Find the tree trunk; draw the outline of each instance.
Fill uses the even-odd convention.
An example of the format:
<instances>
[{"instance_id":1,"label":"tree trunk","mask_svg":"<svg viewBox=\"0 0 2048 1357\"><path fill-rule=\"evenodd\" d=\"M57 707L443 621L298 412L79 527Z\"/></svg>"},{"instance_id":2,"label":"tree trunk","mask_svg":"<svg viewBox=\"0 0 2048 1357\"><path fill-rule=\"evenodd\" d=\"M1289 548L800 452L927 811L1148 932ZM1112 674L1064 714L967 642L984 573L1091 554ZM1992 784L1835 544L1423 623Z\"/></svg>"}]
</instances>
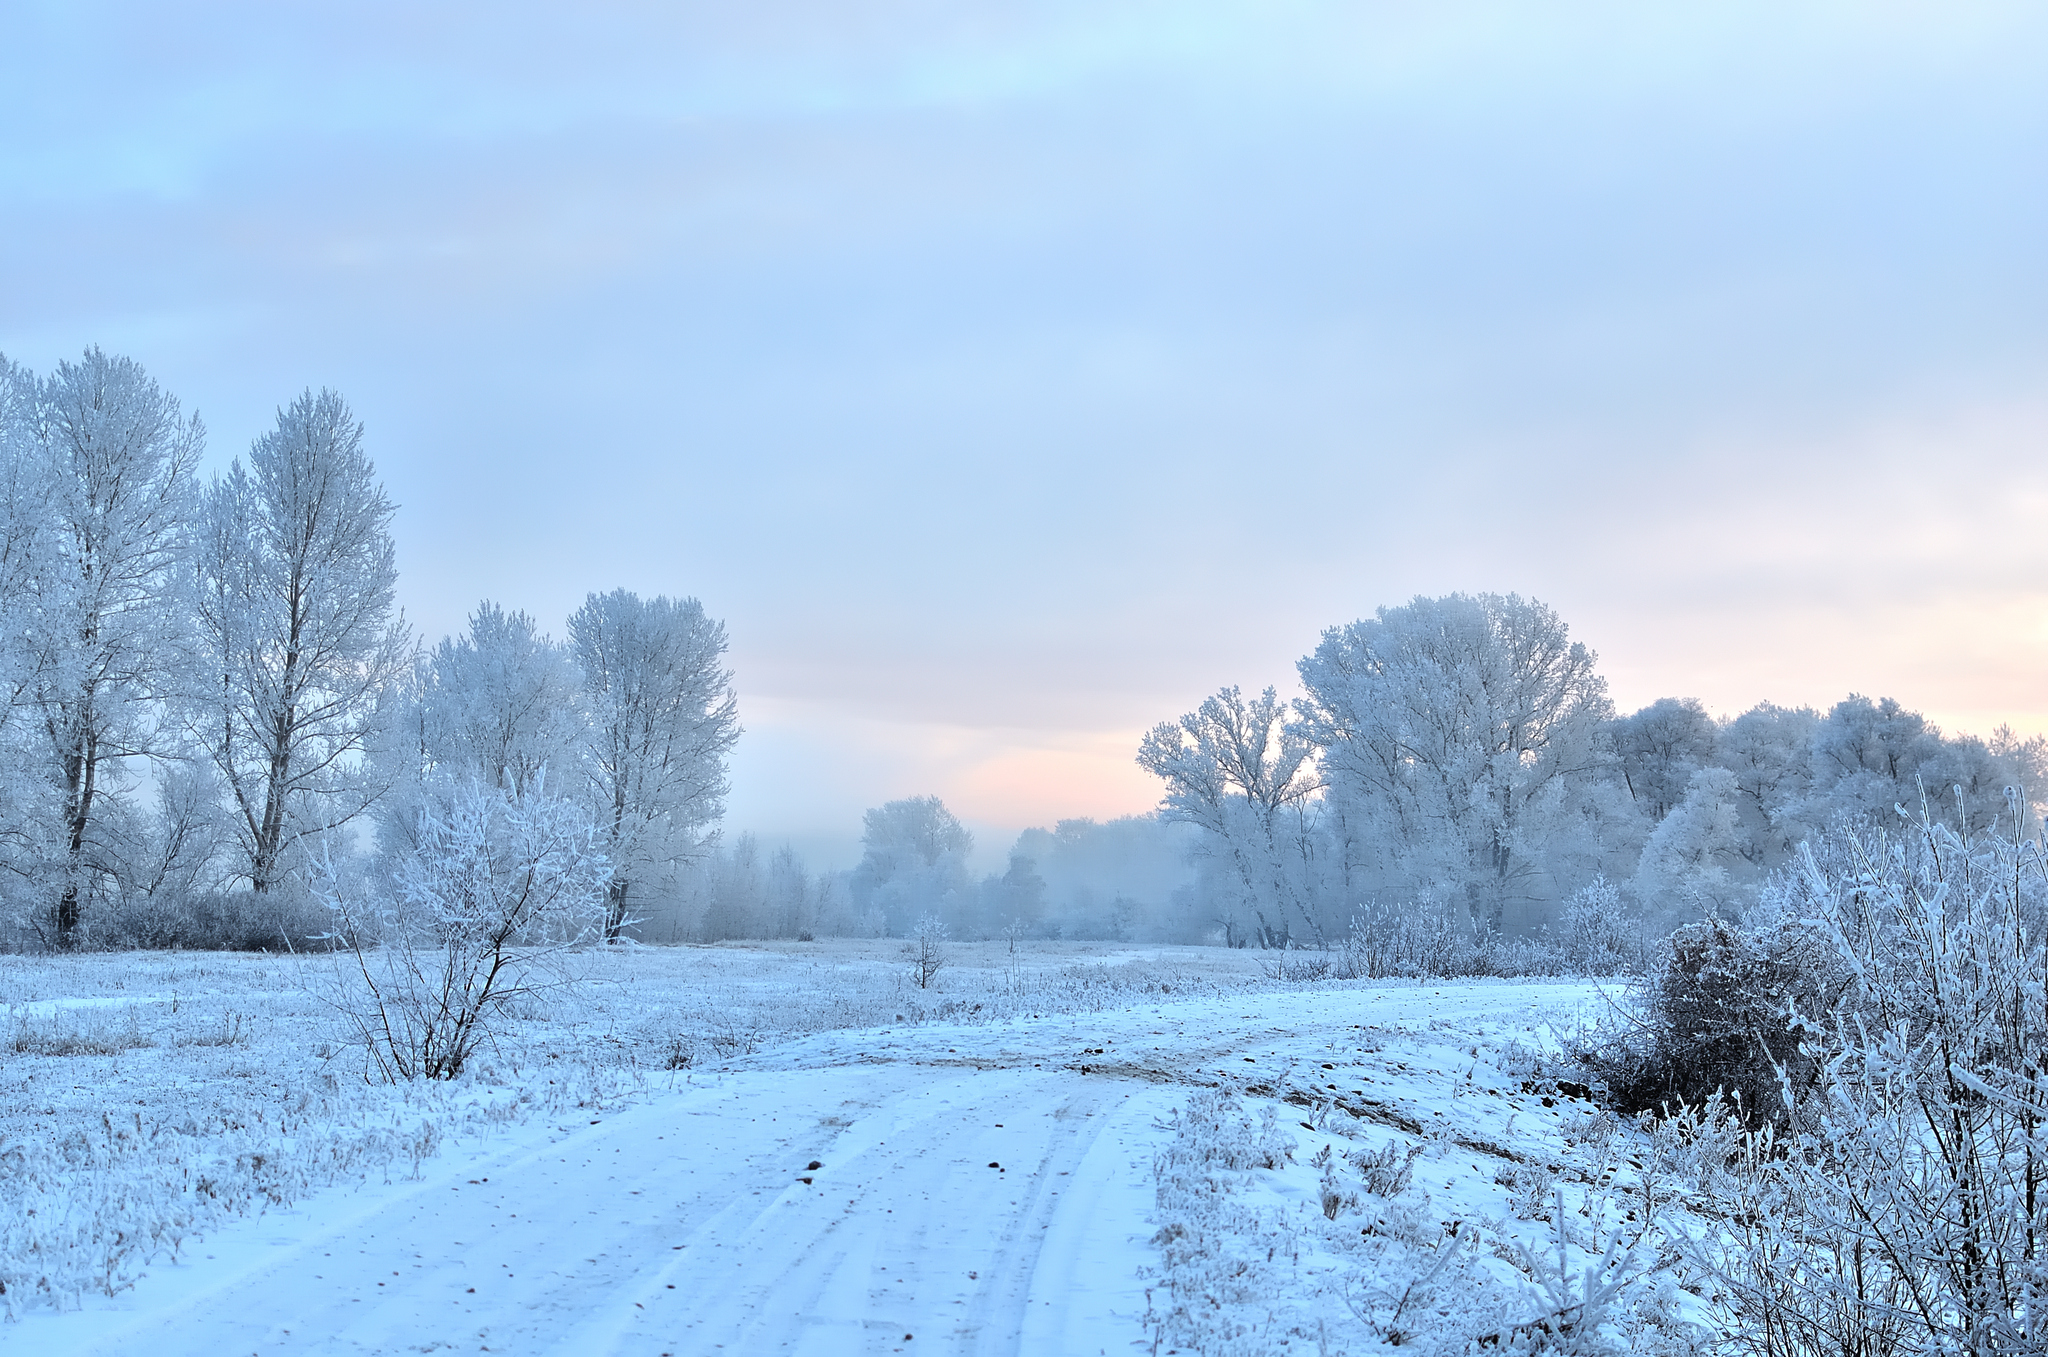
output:
<instances>
[{"instance_id":1,"label":"tree trunk","mask_svg":"<svg viewBox=\"0 0 2048 1357\"><path fill-rule=\"evenodd\" d=\"M66 805L66 852L64 888L57 903L55 920L58 947L68 951L76 946L82 917L81 893L79 886L83 855L83 845L96 788L96 745L88 733L66 759L67 788Z\"/></svg>"},{"instance_id":2,"label":"tree trunk","mask_svg":"<svg viewBox=\"0 0 2048 1357\"><path fill-rule=\"evenodd\" d=\"M626 917L628 883L624 878L614 877L607 889L607 913L604 936L607 943L617 942L621 936Z\"/></svg>"},{"instance_id":3,"label":"tree trunk","mask_svg":"<svg viewBox=\"0 0 2048 1357\"><path fill-rule=\"evenodd\" d=\"M291 742L295 712L288 706L272 718L270 765L266 782L263 814L255 827L252 860L251 884L253 893L267 894L275 881L284 838L286 800L290 790ZM289 658L286 672L288 681L296 664Z\"/></svg>"}]
</instances>

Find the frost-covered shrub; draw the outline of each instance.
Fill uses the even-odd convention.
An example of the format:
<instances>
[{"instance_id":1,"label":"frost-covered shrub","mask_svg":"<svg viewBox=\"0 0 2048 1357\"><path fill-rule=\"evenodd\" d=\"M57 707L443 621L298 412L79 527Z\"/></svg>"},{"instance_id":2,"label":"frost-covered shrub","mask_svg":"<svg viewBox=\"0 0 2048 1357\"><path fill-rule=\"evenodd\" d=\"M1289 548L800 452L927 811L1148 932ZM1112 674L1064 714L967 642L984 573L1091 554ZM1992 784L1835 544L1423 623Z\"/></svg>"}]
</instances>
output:
<instances>
[{"instance_id":1,"label":"frost-covered shrub","mask_svg":"<svg viewBox=\"0 0 2048 1357\"><path fill-rule=\"evenodd\" d=\"M415 844L398 863L395 883L388 893L328 870L326 881L340 939L362 996L344 994L339 1004L378 1071L389 1079L454 1078L488 1033L490 1023L506 1006L533 994L552 978L545 964L554 954L596 937L604 923L609 864L596 847L592 825L578 808L535 791L515 798L474 786L445 811L431 806L421 812Z\"/></svg>"},{"instance_id":2,"label":"frost-covered shrub","mask_svg":"<svg viewBox=\"0 0 2048 1357\"><path fill-rule=\"evenodd\" d=\"M1830 942L1846 983L1830 1008L1794 1008L1803 1077L1786 1083L1789 1134L1748 1138L1740 1199L1728 1233L1699 1240L1698 1256L1717 1276L1725 1319L1744 1346L1754 1352L2040 1352L2048 1344L2048 957L2048 844L2014 838L1968 838L1924 817L1902 835L1846 839L1829 858L1806 852L1791 901Z\"/></svg>"},{"instance_id":3,"label":"frost-covered shrub","mask_svg":"<svg viewBox=\"0 0 2048 1357\"><path fill-rule=\"evenodd\" d=\"M1556 923L1534 935L1508 936L1479 925L1466 906L1432 894L1393 904L1373 900L1353 915L1348 931L1322 953L1294 953L1267 968L1277 978L1354 980L1405 977L1604 975L1636 974L1644 968L1650 950L1645 925L1623 902L1619 892L1602 877L1577 892L1566 902Z\"/></svg>"},{"instance_id":4,"label":"frost-covered shrub","mask_svg":"<svg viewBox=\"0 0 2048 1357\"><path fill-rule=\"evenodd\" d=\"M1591 1265L1576 1265L1569 1215L1562 1190L1555 1188L1548 1217L1551 1227L1545 1247L1532 1249L1515 1242L1510 1249L1542 1298L1541 1312L1535 1317L1482 1338L1479 1345L1508 1352L1553 1353L1563 1357L1590 1357L1622 1351L1604 1331L1613 1313L1626 1307L1624 1298L1642 1281L1645 1267L1639 1256L1646 1229L1617 1225L1594 1243L1599 1252Z\"/></svg>"},{"instance_id":5,"label":"frost-covered shrub","mask_svg":"<svg viewBox=\"0 0 2048 1357\"><path fill-rule=\"evenodd\" d=\"M1328 949L1313 950L1295 946L1290 943L1261 956L1259 963L1261 972L1269 979L1303 982L1322 981L1339 973L1338 956Z\"/></svg>"},{"instance_id":6,"label":"frost-covered shrub","mask_svg":"<svg viewBox=\"0 0 2048 1357\"><path fill-rule=\"evenodd\" d=\"M1815 1067L1787 1017L1794 1011L1807 1014L1831 1012L1845 990L1847 974L1826 931L1812 922L1783 916L1752 930L1713 920L1681 928L1666 938L1658 966L1636 996L1636 1014L1587 1055L1609 1086L1617 1109L1628 1112L1703 1105L1719 1093L1749 1123L1786 1125L1785 1080L1809 1086Z\"/></svg>"},{"instance_id":7,"label":"frost-covered shrub","mask_svg":"<svg viewBox=\"0 0 2048 1357\"><path fill-rule=\"evenodd\" d=\"M1641 1113L1636 1122L1645 1137L1645 1171L1650 1179L1709 1202L1724 1202L1732 1193L1730 1173L1745 1151L1745 1128L1735 1113L1733 1101L1717 1093L1701 1104L1679 1104Z\"/></svg>"},{"instance_id":8,"label":"frost-covered shrub","mask_svg":"<svg viewBox=\"0 0 2048 1357\"><path fill-rule=\"evenodd\" d=\"M1348 930L1335 949L1331 974L1340 979L1472 975L1492 972L1484 957L1489 935L1478 928L1466 906L1428 894L1415 900L1393 903L1374 900L1353 915Z\"/></svg>"},{"instance_id":9,"label":"frost-covered shrub","mask_svg":"<svg viewBox=\"0 0 2048 1357\"><path fill-rule=\"evenodd\" d=\"M1357 1194L1347 1191L1338 1171L1337 1160L1332 1146L1326 1144L1310 1161L1320 1171L1318 1201L1325 1219L1334 1220L1348 1207L1355 1208L1358 1203Z\"/></svg>"},{"instance_id":10,"label":"frost-covered shrub","mask_svg":"<svg viewBox=\"0 0 2048 1357\"><path fill-rule=\"evenodd\" d=\"M111 949L163 949L262 952L323 950L330 925L329 915L316 896L289 879L264 892L207 890L181 894L167 891L122 897L110 902L101 919L90 931L89 945Z\"/></svg>"},{"instance_id":11,"label":"frost-covered shrub","mask_svg":"<svg viewBox=\"0 0 2048 1357\"><path fill-rule=\"evenodd\" d=\"M1569 896L1554 926L1547 930L1548 939L1568 973L1583 975L1615 975L1639 972L1649 955L1645 923L1625 906L1618 889L1601 876Z\"/></svg>"},{"instance_id":12,"label":"frost-covered shrub","mask_svg":"<svg viewBox=\"0 0 2048 1357\"><path fill-rule=\"evenodd\" d=\"M1552 1201L1557 1183L1557 1176L1542 1165L1509 1163L1495 1170L1494 1183L1509 1189L1509 1209L1516 1219L1528 1221L1550 1221L1552 1217Z\"/></svg>"},{"instance_id":13,"label":"frost-covered shrub","mask_svg":"<svg viewBox=\"0 0 2048 1357\"><path fill-rule=\"evenodd\" d=\"M1390 1141L1380 1152L1358 1151L1349 1157L1366 1190L1380 1197L1395 1198L1407 1190L1412 1180L1413 1166L1423 1152L1423 1145L1412 1146L1404 1156L1396 1143Z\"/></svg>"},{"instance_id":14,"label":"frost-covered shrub","mask_svg":"<svg viewBox=\"0 0 2048 1357\"><path fill-rule=\"evenodd\" d=\"M1569 1113L1560 1120L1559 1130L1566 1144L1583 1146L1597 1153L1605 1152L1620 1132L1620 1125L1610 1113L1598 1107L1593 1107Z\"/></svg>"},{"instance_id":15,"label":"frost-covered shrub","mask_svg":"<svg viewBox=\"0 0 2048 1357\"><path fill-rule=\"evenodd\" d=\"M1198 1090L1177 1116L1178 1138L1162 1153L1161 1164L1168 1166L1198 1166L1204 1170L1246 1171L1278 1168L1283 1161L1292 1157L1293 1137L1278 1127L1276 1110L1270 1103L1264 1106L1256 1124L1233 1097L1216 1090Z\"/></svg>"}]
</instances>

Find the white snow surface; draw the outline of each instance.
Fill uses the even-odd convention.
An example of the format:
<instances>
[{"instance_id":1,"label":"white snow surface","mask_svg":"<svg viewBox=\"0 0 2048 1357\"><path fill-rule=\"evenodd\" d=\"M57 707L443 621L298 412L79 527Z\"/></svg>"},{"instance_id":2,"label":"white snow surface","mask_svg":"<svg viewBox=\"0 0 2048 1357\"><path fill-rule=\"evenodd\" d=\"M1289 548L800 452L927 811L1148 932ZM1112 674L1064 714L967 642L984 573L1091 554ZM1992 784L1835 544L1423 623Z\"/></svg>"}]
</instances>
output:
<instances>
[{"instance_id":1,"label":"white snow surface","mask_svg":"<svg viewBox=\"0 0 2048 1357\"><path fill-rule=\"evenodd\" d=\"M649 1081L636 1094L586 1110L556 1105L444 1149L408 1181L339 1185L222 1225L112 1295L85 1294L75 1308L28 1310L0 1328L0 1351L43 1354L388 1354L445 1351L604 1354L814 1353L1106 1354L1145 1351L1153 1345L1155 1155L1171 1134L1171 1115L1198 1084L1268 1094L1357 1043L1361 1027L1385 1036L1492 1033L1540 1046L1547 1016L1584 1008L1594 991L1583 983L1385 983L1164 998L1103 1011L820 1032ZM1438 1078L1402 1109L1424 1120L1447 1115L1450 1081ZM1371 1096L1400 1102L1382 1075Z\"/></svg>"}]
</instances>

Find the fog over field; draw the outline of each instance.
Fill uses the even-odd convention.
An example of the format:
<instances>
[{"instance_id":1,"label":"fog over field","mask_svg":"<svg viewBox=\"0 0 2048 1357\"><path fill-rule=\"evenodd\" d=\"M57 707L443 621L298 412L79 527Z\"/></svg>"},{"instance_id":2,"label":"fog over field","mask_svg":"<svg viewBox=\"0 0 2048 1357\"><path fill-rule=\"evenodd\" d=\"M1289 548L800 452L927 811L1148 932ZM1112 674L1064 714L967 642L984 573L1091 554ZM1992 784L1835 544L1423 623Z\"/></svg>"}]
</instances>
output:
<instances>
[{"instance_id":1,"label":"fog over field","mask_svg":"<svg viewBox=\"0 0 2048 1357\"><path fill-rule=\"evenodd\" d=\"M2035 9L1151 4L636 7L27 7L0 51L0 892L0 1352L1086 1352L2027 1353L2048 1349L2048 700L2046 86Z\"/></svg>"}]
</instances>

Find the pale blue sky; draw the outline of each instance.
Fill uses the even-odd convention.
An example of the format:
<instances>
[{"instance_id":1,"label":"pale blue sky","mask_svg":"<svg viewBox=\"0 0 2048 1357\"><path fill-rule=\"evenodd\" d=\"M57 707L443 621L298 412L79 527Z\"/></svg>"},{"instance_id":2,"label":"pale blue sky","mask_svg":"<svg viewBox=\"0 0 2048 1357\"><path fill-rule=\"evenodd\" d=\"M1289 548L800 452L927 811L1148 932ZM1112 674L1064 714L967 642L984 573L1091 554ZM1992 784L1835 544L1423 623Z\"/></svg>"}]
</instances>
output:
<instances>
[{"instance_id":1,"label":"pale blue sky","mask_svg":"<svg viewBox=\"0 0 2048 1357\"><path fill-rule=\"evenodd\" d=\"M936 791L998 851L1021 825L1145 808L1153 794L1129 760L1138 731L1225 682L1285 684L1320 630L1423 591L1512 589L1550 601L1598 651L1622 705L1695 694L1717 709L1890 693L1959 729L2048 728L2048 469L2048 13L2031 6L748 5L738 21L722 8L10 4L0 57L0 350L39 369L94 342L133 356L206 418L222 465L304 384L333 384L353 401L396 499L406 610L432 640L486 596L559 622L591 588L694 594L730 626L745 723L731 822L849 861L864 806Z\"/></svg>"}]
</instances>

